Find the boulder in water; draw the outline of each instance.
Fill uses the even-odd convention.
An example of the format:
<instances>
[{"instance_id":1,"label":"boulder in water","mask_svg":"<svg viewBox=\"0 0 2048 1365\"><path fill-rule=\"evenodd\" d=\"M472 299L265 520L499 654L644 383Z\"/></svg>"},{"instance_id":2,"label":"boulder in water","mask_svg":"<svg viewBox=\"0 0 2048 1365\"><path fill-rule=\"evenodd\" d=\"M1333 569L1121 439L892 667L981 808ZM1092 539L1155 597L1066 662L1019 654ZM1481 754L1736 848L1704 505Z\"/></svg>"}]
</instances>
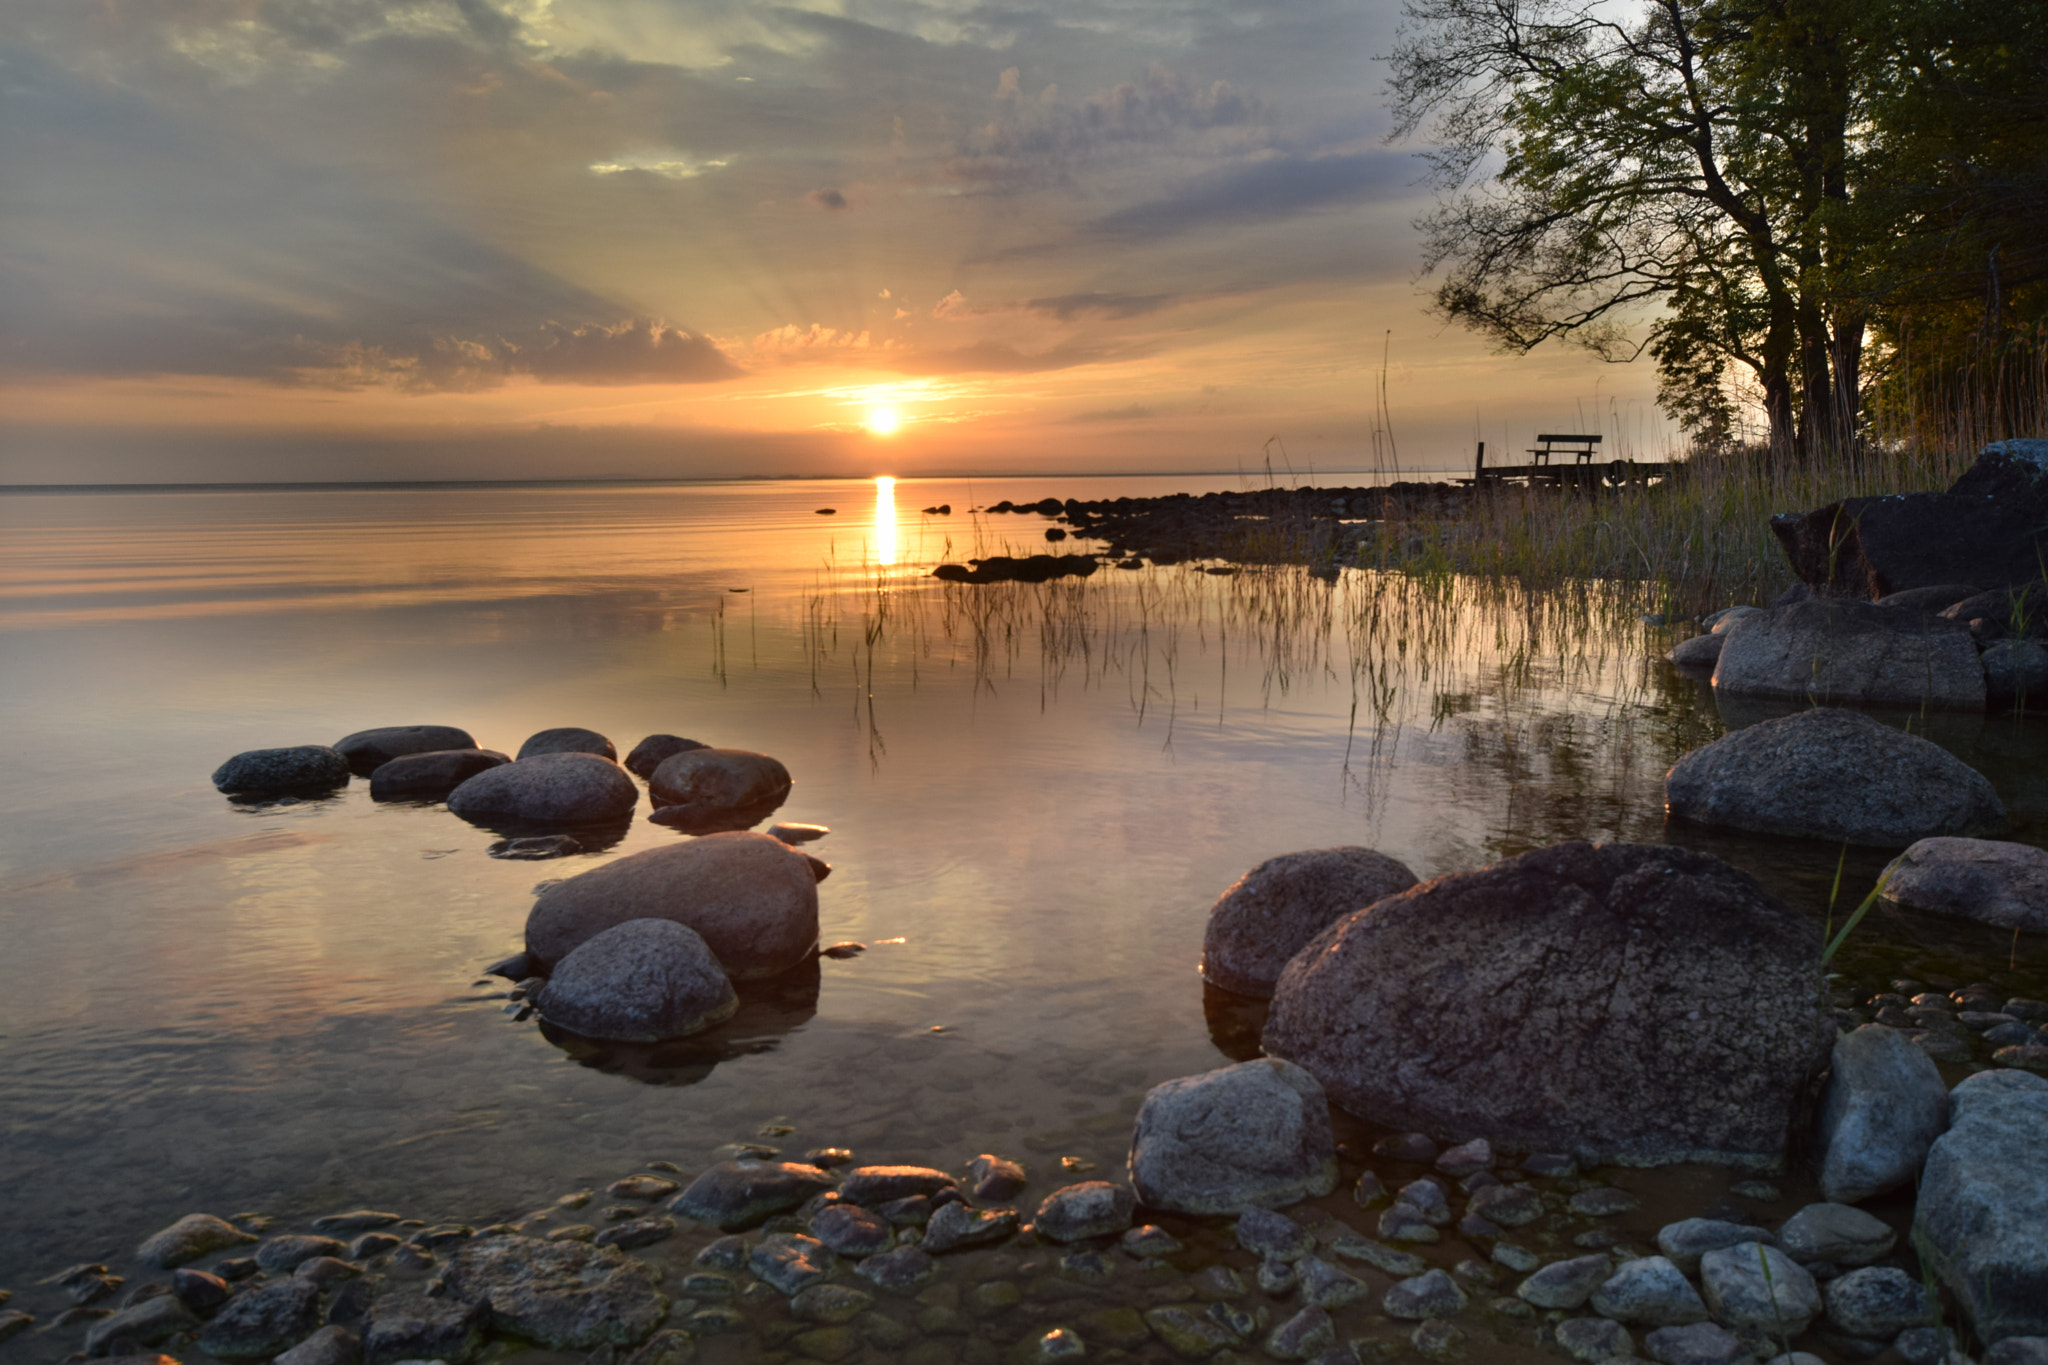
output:
<instances>
[{"instance_id":1,"label":"boulder in water","mask_svg":"<svg viewBox=\"0 0 2048 1365\"><path fill-rule=\"evenodd\" d=\"M1997 833L2007 827L2004 808L1988 779L1932 742L1852 711L1818 708L1746 727L1682 756L1665 777L1667 810L1673 817L1760 833L1799 836L1877 846L1902 846L1930 836Z\"/></svg>"},{"instance_id":2,"label":"boulder in water","mask_svg":"<svg viewBox=\"0 0 2048 1365\"><path fill-rule=\"evenodd\" d=\"M437 725L411 725L379 727L356 732L344 737L332 747L344 757L355 776L370 776L383 765L400 756L441 751L475 750L478 745L469 733L457 727Z\"/></svg>"},{"instance_id":3,"label":"boulder in water","mask_svg":"<svg viewBox=\"0 0 2048 1365\"><path fill-rule=\"evenodd\" d=\"M448 810L474 823L555 824L605 823L627 818L638 801L638 789L617 765L599 756L578 752L545 753L488 769L462 782L448 796Z\"/></svg>"},{"instance_id":4,"label":"boulder in water","mask_svg":"<svg viewBox=\"0 0 2048 1365\"><path fill-rule=\"evenodd\" d=\"M634 746L623 763L627 770L644 779L650 779L661 763L676 754L711 747L699 741L665 733L647 736Z\"/></svg>"},{"instance_id":5,"label":"boulder in water","mask_svg":"<svg viewBox=\"0 0 2048 1365\"><path fill-rule=\"evenodd\" d=\"M2048 1149L2039 1138L2048 1128L2048 1078L2003 1068L1970 1075L1950 1092L1951 1126L1931 1147L1917 1194L1914 1241L1962 1309L1982 1341L2048 1335Z\"/></svg>"},{"instance_id":6,"label":"boulder in water","mask_svg":"<svg viewBox=\"0 0 2048 1365\"><path fill-rule=\"evenodd\" d=\"M1933 1060L1898 1030L1871 1023L1838 1038L1833 1046L1830 1078L1823 1097L1818 1133L1821 1156L1821 1189L1828 1201L1851 1205L1908 1184L1918 1176L1932 1142L1947 1128L1948 1091Z\"/></svg>"},{"instance_id":7,"label":"boulder in water","mask_svg":"<svg viewBox=\"0 0 2048 1365\"><path fill-rule=\"evenodd\" d=\"M507 1235L470 1242L455 1254L443 1278L451 1295L488 1304L492 1325L546 1347L582 1350L605 1345L628 1346L650 1335L668 1309L668 1299L656 1289L660 1272L614 1247Z\"/></svg>"},{"instance_id":8,"label":"boulder in water","mask_svg":"<svg viewBox=\"0 0 2048 1365\"><path fill-rule=\"evenodd\" d=\"M534 1001L547 1022L587 1037L606 1040L649 1042L685 1036L730 1018L737 1009L737 996L718 960L695 931L668 919L632 919L595 934L563 957Z\"/></svg>"},{"instance_id":9,"label":"boulder in water","mask_svg":"<svg viewBox=\"0 0 2048 1365\"><path fill-rule=\"evenodd\" d=\"M1337 921L1290 962L1276 991L1263 1045L1312 1072L1339 1105L1382 1124L1461 1141L1477 1136L1513 1149L1569 1153L1585 1164L1657 1165L1693 1161L1758 1169L1780 1168L1800 1095L1825 1060L1832 1033L1814 1007L1821 946L1819 931L1740 872L1712 856L1675 847L1569 843L1527 853L1478 871L1441 877Z\"/></svg>"},{"instance_id":10,"label":"boulder in water","mask_svg":"<svg viewBox=\"0 0 2048 1365\"><path fill-rule=\"evenodd\" d=\"M701 936L732 980L749 980L775 975L810 960L819 935L816 880L804 855L765 835L740 832L719 834L631 855L544 888L532 909L526 925L527 949L542 966L555 964L598 933L629 920L666 919L685 926Z\"/></svg>"},{"instance_id":11,"label":"boulder in water","mask_svg":"<svg viewBox=\"0 0 2048 1365\"><path fill-rule=\"evenodd\" d=\"M659 821L696 833L749 827L786 801L792 785L787 768L773 757L744 750L699 748L676 753L662 761L648 780Z\"/></svg>"},{"instance_id":12,"label":"boulder in water","mask_svg":"<svg viewBox=\"0 0 2048 1365\"><path fill-rule=\"evenodd\" d=\"M580 727L557 727L535 733L522 744L516 756L519 760L542 755L564 753L579 753L595 755L616 762L616 750L610 739L598 732Z\"/></svg>"},{"instance_id":13,"label":"boulder in water","mask_svg":"<svg viewBox=\"0 0 2048 1365\"><path fill-rule=\"evenodd\" d=\"M395 756L379 764L371 775L370 795L374 801L439 799L478 773L509 763L510 759L503 753L472 748L417 752Z\"/></svg>"},{"instance_id":14,"label":"boulder in water","mask_svg":"<svg viewBox=\"0 0 2048 1365\"><path fill-rule=\"evenodd\" d=\"M1263 1058L1160 1084L1148 1093L1136 1117L1129 1166L1133 1185L1146 1207L1198 1214L1240 1213L1251 1208L1277 1208L1332 1191L1338 1174L1333 1133L1323 1087L1303 1068L1274 1058Z\"/></svg>"},{"instance_id":15,"label":"boulder in water","mask_svg":"<svg viewBox=\"0 0 2048 1365\"><path fill-rule=\"evenodd\" d=\"M1886 870L1883 894L1886 899L1915 908L1955 915L1996 926L2048 933L2048 851L2015 842L1937 836L1915 842Z\"/></svg>"},{"instance_id":16,"label":"boulder in water","mask_svg":"<svg viewBox=\"0 0 2048 1365\"><path fill-rule=\"evenodd\" d=\"M1201 970L1210 983L1238 994L1267 999L1288 960L1332 921L1416 884L1415 874L1403 864L1370 848L1341 847L1285 854L1260 863L1225 891L1211 910L1207 924Z\"/></svg>"},{"instance_id":17,"label":"boulder in water","mask_svg":"<svg viewBox=\"0 0 2048 1365\"><path fill-rule=\"evenodd\" d=\"M1725 635L1713 676L1714 688L1737 694L1799 699L1831 704L1891 704L1982 711L1986 697L1984 671L1968 626L1926 613L1899 611L1864 602L1818 598L1744 616Z\"/></svg>"},{"instance_id":18,"label":"boulder in water","mask_svg":"<svg viewBox=\"0 0 2048 1365\"><path fill-rule=\"evenodd\" d=\"M224 762L212 775L213 786L224 794L254 796L331 791L347 785L351 775L347 760L334 749L324 746L307 745L282 748L245 751Z\"/></svg>"}]
</instances>

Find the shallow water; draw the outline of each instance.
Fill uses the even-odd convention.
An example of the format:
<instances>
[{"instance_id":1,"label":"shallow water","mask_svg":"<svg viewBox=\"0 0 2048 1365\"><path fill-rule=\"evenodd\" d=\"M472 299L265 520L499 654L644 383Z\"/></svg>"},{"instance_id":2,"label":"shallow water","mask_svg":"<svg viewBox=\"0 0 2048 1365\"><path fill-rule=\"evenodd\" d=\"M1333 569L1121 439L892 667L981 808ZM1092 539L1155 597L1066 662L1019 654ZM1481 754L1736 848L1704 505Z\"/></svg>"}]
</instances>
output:
<instances>
[{"instance_id":1,"label":"shallow water","mask_svg":"<svg viewBox=\"0 0 2048 1365\"><path fill-rule=\"evenodd\" d=\"M359 1203L482 1225L662 1157L694 1170L715 1146L786 1126L780 1146L851 1145L864 1158L957 1166L979 1150L1118 1166L1137 1104L1150 1085L1246 1054L1245 1016L1206 998L1195 969L1207 907L1248 866L1290 849L1370 843L1430 877L1566 838L1680 842L1726 856L1817 919L1826 917L1838 848L1665 826L1660 777L1677 755L1725 732L1713 698L1654 658L1669 644L1620 592L1511 601L1460 583L1420 588L1351 574L1332 586L1293 569L1218 577L1184 564L1044 585L946 586L923 576L940 559L1044 550L1042 518L967 516L995 499L1197 491L1235 481L1061 480L640 486L0 496L0 690L11 777L0 799L0 931L10 971L0 999L0 1288L122 1251L181 1213L259 1211L289 1220ZM627 747L659 730L778 755L797 778L780 818L826 824L823 935L874 946L760 999L711 1039L576 1057L503 1012L502 988L476 969L518 947L532 886L681 836L641 820L609 851L539 864L489 860L490 836L433 805L373 805L363 781L331 800L249 806L222 799L207 776L229 754L401 723L453 723L506 752L542 727L588 725ZM1895 975L2048 994L2048 944L1890 909L1867 920L1842 959L1845 995L1880 989ZM2030 842L2048 843L2048 743L2041 721L1901 717L1987 771ZM1866 890L1885 857L1850 853L1839 915ZM9 1348L25 1360L61 1357L76 1338L39 1332ZM1628 1177L1670 1192L1731 1178L1696 1173Z\"/></svg>"}]
</instances>

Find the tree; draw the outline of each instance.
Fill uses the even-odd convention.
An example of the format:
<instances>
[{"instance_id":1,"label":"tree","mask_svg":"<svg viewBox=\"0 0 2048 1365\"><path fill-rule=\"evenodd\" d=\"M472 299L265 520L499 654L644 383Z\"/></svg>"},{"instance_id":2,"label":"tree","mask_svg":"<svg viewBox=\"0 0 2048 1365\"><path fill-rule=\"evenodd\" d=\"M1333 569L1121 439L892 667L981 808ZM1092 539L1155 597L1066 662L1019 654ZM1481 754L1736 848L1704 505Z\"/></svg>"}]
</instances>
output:
<instances>
[{"instance_id":1,"label":"tree","mask_svg":"<svg viewBox=\"0 0 2048 1365\"><path fill-rule=\"evenodd\" d=\"M1774 453L1827 450L1851 437L1857 416L1869 302L1856 287L1869 253L1847 208L1863 162L1872 9L1853 0L1653 0L1632 20L1617 19L1607 0L1412 0L1392 64L1398 138L1426 131L1440 207L1424 221L1427 269L1445 271L1435 299L1439 309L1517 351L1566 338L1613 359L1655 356L1663 405L1698 432L1724 432L1733 414L1724 380L1730 364L1747 369L1759 390Z\"/></svg>"}]
</instances>

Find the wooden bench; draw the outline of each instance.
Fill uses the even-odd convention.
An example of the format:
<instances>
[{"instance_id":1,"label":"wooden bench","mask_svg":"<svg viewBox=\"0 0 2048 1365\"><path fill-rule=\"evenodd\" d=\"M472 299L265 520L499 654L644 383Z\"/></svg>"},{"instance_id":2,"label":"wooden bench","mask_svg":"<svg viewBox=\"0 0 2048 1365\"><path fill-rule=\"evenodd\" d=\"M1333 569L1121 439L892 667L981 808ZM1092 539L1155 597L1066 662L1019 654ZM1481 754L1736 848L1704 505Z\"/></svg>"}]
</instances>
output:
<instances>
[{"instance_id":1,"label":"wooden bench","mask_svg":"<svg viewBox=\"0 0 2048 1365\"><path fill-rule=\"evenodd\" d=\"M1602 440L1601 434L1538 434L1539 447L1527 451L1533 458L1533 465L1548 466L1552 454L1571 454L1577 464L1589 464Z\"/></svg>"}]
</instances>

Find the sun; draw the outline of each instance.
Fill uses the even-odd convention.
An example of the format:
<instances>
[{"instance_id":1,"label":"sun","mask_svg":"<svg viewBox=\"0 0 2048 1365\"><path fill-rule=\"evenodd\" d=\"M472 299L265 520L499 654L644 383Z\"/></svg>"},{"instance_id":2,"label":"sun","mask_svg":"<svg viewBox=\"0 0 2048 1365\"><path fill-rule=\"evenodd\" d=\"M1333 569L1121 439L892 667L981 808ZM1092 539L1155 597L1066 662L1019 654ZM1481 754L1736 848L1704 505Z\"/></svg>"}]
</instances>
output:
<instances>
[{"instance_id":1,"label":"sun","mask_svg":"<svg viewBox=\"0 0 2048 1365\"><path fill-rule=\"evenodd\" d=\"M891 435L897 431L901 423L901 415L896 407L883 405L869 408L865 422L866 428L873 434L879 436Z\"/></svg>"}]
</instances>

